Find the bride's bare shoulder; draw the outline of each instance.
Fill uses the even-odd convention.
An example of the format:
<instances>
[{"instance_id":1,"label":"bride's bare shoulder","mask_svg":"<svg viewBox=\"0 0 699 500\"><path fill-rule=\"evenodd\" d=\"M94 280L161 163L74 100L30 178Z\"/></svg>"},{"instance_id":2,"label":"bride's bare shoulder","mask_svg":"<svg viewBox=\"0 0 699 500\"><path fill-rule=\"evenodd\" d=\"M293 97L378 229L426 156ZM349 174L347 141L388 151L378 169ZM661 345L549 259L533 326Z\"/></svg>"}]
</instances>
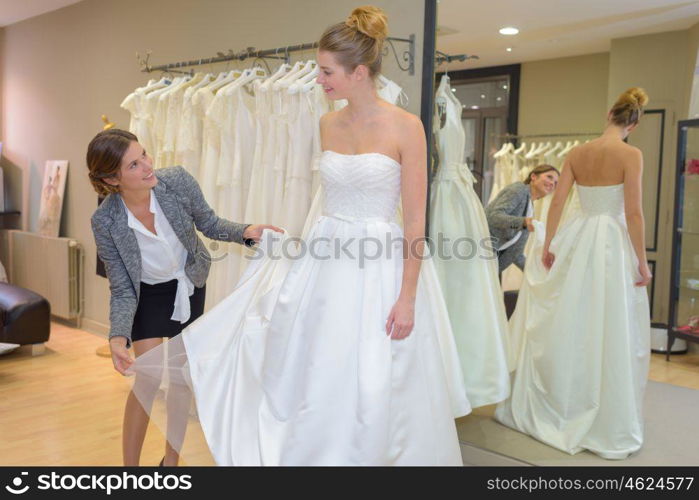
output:
<instances>
[{"instance_id":1,"label":"bride's bare shoulder","mask_svg":"<svg viewBox=\"0 0 699 500\"><path fill-rule=\"evenodd\" d=\"M384 103L384 110L387 124L393 129L404 133L415 130L417 126L422 131L422 123L419 117L399 107L389 103Z\"/></svg>"},{"instance_id":2,"label":"bride's bare shoulder","mask_svg":"<svg viewBox=\"0 0 699 500\"><path fill-rule=\"evenodd\" d=\"M339 111L330 111L320 116L320 125L321 129L330 126L337 121Z\"/></svg>"}]
</instances>

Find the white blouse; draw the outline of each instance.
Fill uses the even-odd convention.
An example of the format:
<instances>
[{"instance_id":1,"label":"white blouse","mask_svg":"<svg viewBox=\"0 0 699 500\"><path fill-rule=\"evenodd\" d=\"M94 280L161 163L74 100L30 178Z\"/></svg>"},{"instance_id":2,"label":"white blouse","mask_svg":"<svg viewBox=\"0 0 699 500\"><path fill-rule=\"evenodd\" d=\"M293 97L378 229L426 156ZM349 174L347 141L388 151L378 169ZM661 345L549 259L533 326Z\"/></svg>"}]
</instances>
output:
<instances>
[{"instance_id":1,"label":"white blouse","mask_svg":"<svg viewBox=\"0 0 699 500\"><path fill-rule=\"evenodd\" d=\"M177 289L173 313L170 319L182 323L188 322L190 315L190 308L189 297L194 293L194 285L184 272L187 256L187 252L172 228L160 206L155 195L151 189L150 198L150 212L155 214L154 223L157 235L147 229L133 214L124 203L127 213L129 227L133 229L140 249L142 264L142 272L141 281L147 284L152 285L166 282L177 279Z\"/></svg>"}]
</instances>

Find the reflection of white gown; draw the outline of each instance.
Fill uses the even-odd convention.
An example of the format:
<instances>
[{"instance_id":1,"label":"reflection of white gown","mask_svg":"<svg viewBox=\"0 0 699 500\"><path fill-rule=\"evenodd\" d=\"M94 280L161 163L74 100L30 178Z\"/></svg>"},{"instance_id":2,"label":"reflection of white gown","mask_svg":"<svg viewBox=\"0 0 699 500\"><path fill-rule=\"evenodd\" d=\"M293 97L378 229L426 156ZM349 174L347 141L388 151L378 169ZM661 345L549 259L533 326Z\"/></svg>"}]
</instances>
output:
<instances>
[{"instance_id":1,"label":"reflection of white gown","mask_svg":"<svg viewBox=\"0 0 699 500\"><path fill-rule=\"evenodd\" d=\"M168 342L170 389L183 392L192 385L200 422L213 457L218 464L411 465L461 465L461 456L453 418L470 412L449 320L430 260L423 262L417 292L414 330L405 340L391 340L385 333L385 321L400 292L403 265L401 229L394 221L400 194L400 165L382 154L343 155L327 151L321 159L323 214L312 223L306 241L313 249L296 260L264 258L251 262L234 292L178 336ZM164 350L159 347L138 358L132 368L142 377L159 377ZM272 233L267 231L259 247L263 251L271 241ZM141 401L148 399L136 383L133 389ZM274 245L291 249L288 237ZM365 260L358 259L360 246L365 245ZM377 252L376 242L383 244L383 251ZM335 254L336 245L347 249ZM168 437L177 449L181 445Z\"/></svg>"},{"instance_id":2,"label":"reflection of white gown","mask_svg":"<svg viewBox=\"0 0 699 500\"><path fill-rule=\"evenodd\" d=\"M622 185L595 187L577 186L582 212L562 226L550 246L556 257L553 267L547 272L541 263L542 227L537 223L537 243L525 269L525 279L510 326L519 357L510 399L497 408L496 419L508 426L526 433L545 443L572 454L587 448L605 458L622 459L641 448L643 438L642 403L649 362L650 317L646 289L633 286L638 277L638 263L625 225L623 189Z\"/></svg>"},{"instance_id":3,"label":"reflection of white gown","mask_svg":"<svg viewBox=\"0 0 699 500\"><path fill-rule=\"evenodd\" d=\"M437 98L445 103L446 122L437 134L440 147L440 164L431 187L430 238L438 244L440 235L450 240L442 247L442 252L449 250L444 259L435 256L435 265L446 302L463 369L468 398L473 408L500 402L509 395L510 383L507 362L507 321L502 292L498 278L497 260L486 244L490 235L483 207L473 188L474 178L467 165L463 162L465 135L461 122L461 104L453 95L447 77L443 77L437 92ZM458 255L452 256L451 250L458 239L467 239L471 243L457 246Z\"/></svg>"}]
</instances>

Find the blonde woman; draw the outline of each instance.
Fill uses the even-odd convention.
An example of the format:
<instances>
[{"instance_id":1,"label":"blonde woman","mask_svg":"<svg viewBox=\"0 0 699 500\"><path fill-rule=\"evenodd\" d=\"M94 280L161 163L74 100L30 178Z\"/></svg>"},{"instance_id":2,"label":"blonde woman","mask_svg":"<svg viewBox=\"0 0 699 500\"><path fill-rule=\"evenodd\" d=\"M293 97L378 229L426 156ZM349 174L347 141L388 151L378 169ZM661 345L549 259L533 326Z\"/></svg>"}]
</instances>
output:
<instances>
[{"instance_id":1,"label":"blonde woman","mask_svg":"<svg viewBox=\"0 0 699 500\"><path fill-rule=\"evenodd\" d=\"M230 297L170 342L171 350L189 359L183 385L190 379L206 441L216 462L221 465L462 465L454 418L470 412L446 308L436 281L420 278L426 206L426 141L420 119L378 98L375 81L380 72L382 44L387 35L386 15L376 7L359 7L344 21L329 27L320 39L318 55L320 74L317 79L330 99L347 99L347 106L320 119L323 153L320 165L323 195L323 214L311 222L306 247L314 249L292 261L256 262ZM158 372L156 355L151 366L146 358L135 366L137 373ZM402 196L404 232L394 219Z\"/></svg>"},{"instance_id":2,"label":"blonde woman","mask_svg":"<svg viewBox=\"0 0 699 500\"><path fill-rule=\"evenodd\" d=\"M570 454L588 450L608 459L622 459L639 450L643 442L642 406L649 361L650 315L646 288L651 278L645 252L642 200L642 153L623 141L638 124L648 97L642 89L632 88L622 94L609 112L605 131L602 136L572 150L568 155L548 215L544 246L535 251L527 263L524 282L511 323L511 334L521 347L510 399L497 407L496 420ZM581 213L558 228L565 201L574 182L579 193Z\"/></svg>"}]
</instances>

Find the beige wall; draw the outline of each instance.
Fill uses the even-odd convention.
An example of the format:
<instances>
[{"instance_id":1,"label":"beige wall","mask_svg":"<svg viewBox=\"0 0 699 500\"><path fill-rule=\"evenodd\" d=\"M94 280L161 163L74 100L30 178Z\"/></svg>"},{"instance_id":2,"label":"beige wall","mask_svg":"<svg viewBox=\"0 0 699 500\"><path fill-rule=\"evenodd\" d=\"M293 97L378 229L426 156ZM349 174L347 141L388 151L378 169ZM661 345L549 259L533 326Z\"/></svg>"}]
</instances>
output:
<instances>
[{"instance_id":1,"label":"beige wall","mask_svg":"<svg viewBox=\"0 0 699 500\"><path fill-rule=\"evenodd\" d=\"M3 61L5 29L4 27L0 27L0 142L3 142L2 128L3 118L3 98L2 100L3 92L3 70L4 68Z\"/></svg>"},{"instance_id":2,"label":"beige wall","mask_svg":"<svg viewBox=\"0 0 699 500\"><path fill-rule=\"evenodd\" d=\"M1 136L6 145L4 167L20 174L13 176L15 195L24 191L23 207L25 226L33 230L36 224L42 169L46 159L65 159L70 161L61 235L77 238L86 248L86 326L99 330L108 322L108 281L95 275L95 249L89 221L97 200L87 179L84 157L87 143L101 128L100 115L104 113L120 127L128 127L128 114L118 107L124 97L149 78L139 70L134 53L152 49L152 65L211 56L219 51L240 50L250 46L262 49L314 41L329 24L342 21L357 4L356 0L155 0L86 0L73 5L5 28L0 73L4 75ZM424 0L374 0L374 4L386 9L392 35L400 37L416 34L416 74L412 77L397 70L392 56L386 58L384 74L404 87L410 99L409 110L419 114L421 81ZM210 69L224 69L225 64ZM312 51L302 57L313 57Z\"/></svg>"},{"instance_id":3,"label":"beige wall","mask_svg":"<svg viewBox=\"0 0 699 500\"><path fill-rule=\"evenodd\" d=\"M523 135L534 134L593 132L603 130L606 113L606 104L609 69L609 53L596 54L523 63L521 67L520 99L518 132Z\"/></svg>"},{"instance_id":4,"label":"beige wall","mask_svg":"<svg viewBox=\"0 0 699 500\"><path fill-rule=\"evenodd\" d=\"M687 65L688 73L688 78L692 85L689 94L689 104L685 118L695 118L699 117L699 74L697 74L699 69L699 62L698 58L699 50L699 22L688 30L689 48Z\"/></svg>"}]
</instances>

